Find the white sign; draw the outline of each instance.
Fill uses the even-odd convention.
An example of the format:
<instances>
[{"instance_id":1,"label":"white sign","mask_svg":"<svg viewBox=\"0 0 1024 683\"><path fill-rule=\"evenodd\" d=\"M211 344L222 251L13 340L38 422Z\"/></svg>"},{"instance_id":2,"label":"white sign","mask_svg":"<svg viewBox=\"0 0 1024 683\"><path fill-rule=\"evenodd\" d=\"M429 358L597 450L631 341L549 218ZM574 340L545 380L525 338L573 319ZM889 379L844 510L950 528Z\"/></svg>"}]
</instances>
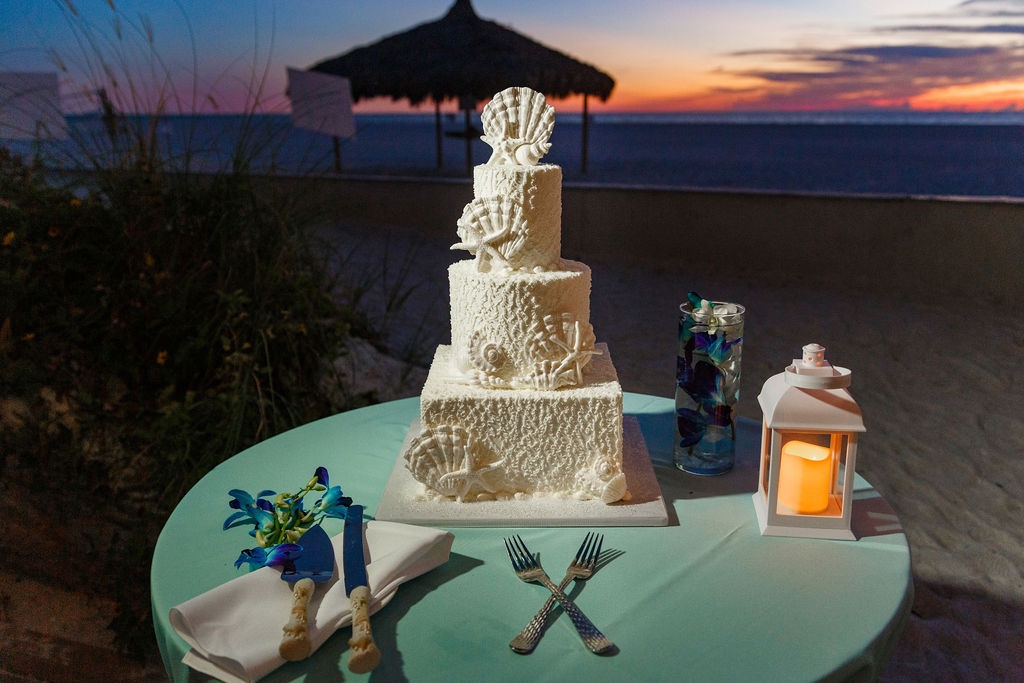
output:
<instances>
[{"instance_id":1,"label":"white sign","mask_svg":"<svg viewBox=\"0 0 1024 683\"><path fill-rule=\"evenodd\" d=\"M292 104L292 119L294 127L312 130L341 138L349 138L355 135L356 129L352 108L352 100L350 82L345 78L323 73L287 68L288 80L287 92Z\"/></svg>"},{"instance_id":2,"label":"white sign","mask_svg":"<svg viewBox=\"0 0 1024 683\"><path fill-rule=\"evenodd\" d=\"M60 105L58 77L56 72L0 72L0 139L13 139L26 138L30 139L67 138L67 125Z\"/></svg>"}]
</instances>

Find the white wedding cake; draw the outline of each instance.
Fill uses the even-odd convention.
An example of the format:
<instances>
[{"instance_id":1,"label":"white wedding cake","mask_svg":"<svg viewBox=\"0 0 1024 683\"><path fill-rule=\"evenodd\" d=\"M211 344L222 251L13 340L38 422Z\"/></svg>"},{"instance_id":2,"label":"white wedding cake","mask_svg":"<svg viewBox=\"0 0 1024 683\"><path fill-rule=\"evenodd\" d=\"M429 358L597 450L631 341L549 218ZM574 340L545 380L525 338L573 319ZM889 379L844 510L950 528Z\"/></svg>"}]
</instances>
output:
<instances>
[{"instance_id":1,"label":"white wedding cake","mask_svg":"<svg viewBox=\"0 0 1024 683\"><path fill-rule=\"evenodd\" d=\"M590 320L591 271L585 264L561 258L561 168L537 163L548 150L555 112L540 93L517 87L499 92L482 112L483 138L495 150L487 163L474 168L474 197L457 223L460 241L451 248L468 250L473 258L454 263L449 269L452 345L439 345L421 395L419 432L408 439L402 454L406 467L424 487L423 496L470 502L550 496L615 502L630 498L622 465L623 440L622 391L606 345L596 343Z\"/></svg>"}]
</instances>

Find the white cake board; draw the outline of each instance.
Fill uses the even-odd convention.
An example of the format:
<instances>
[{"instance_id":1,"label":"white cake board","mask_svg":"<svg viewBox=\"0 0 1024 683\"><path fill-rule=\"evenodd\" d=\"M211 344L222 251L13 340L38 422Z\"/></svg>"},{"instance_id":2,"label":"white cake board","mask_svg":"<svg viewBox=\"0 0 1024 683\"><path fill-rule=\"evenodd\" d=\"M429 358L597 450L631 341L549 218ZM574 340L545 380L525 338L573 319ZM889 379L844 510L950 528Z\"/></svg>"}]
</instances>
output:
<instances>
[{"instance_id":1,"label":"white cake board","mask_svg":"<svg viewBox=\"0 0 1024 683\"><path fill-rule=\"evenodd\" d=\"M405 466L404 459L399 455L374 516L378 520L447 527L551 527L614 526L667 526L668 514L636 416L625 416L623 423L623 469L631 497L629 501L608 505L599 500L585 500L540 496L519 500L478 501L463 503L448 499L436 500L424 498L424 486L415 480ZM421 431L418 418L410 427L402 452L412 438Z\"/></svg>"}]
</instances>

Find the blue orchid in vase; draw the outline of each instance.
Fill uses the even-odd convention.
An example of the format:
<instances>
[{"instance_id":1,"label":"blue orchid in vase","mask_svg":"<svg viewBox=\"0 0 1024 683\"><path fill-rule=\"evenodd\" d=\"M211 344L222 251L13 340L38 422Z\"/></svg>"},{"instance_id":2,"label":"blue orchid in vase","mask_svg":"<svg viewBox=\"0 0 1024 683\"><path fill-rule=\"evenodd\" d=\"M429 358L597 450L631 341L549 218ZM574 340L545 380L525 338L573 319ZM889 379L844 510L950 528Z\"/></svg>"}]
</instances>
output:
<instances>
[{"instance_id":1,"label":"blue orchid in vase","mask_svg":"<svg viewBox=\"0 0 1024 683\"><path fill-rule=\"evenodd\" d=\"M270 490L262 490L255 496L241 489L233 489L228 492L231 497L229 507L235 510L223 523L224 530L239 526L253 525L249 534L257 540L257 548L243 549L235 563L236 569L245 563L253 567L288 565L301 554L301 547L297 542L306 531L329 517L344 519L352 498L344 496L340 486L331 486L327 469L321 465L302 489L295 493L288 492L280 493ZM323 494L307 511L304 501L306 496L314 492Z\"/></svg>"},{"instance_id":2,"label":"blue orchid in vase","mask_svg":"<svg viewBox=\"0 0 1024 683\"><path fill-rule=\"evenodd\" d=\"M742 343L742 310L738 305L717 303L704 299L694 292L690 292L680 320L679 335L679 354L677 358L677 406L676 411L678 448L691 449L699 444L712 430L728 430L729 438L734 438L733 407L739 395L739 372Z\"/></svg>"}]
</instances>

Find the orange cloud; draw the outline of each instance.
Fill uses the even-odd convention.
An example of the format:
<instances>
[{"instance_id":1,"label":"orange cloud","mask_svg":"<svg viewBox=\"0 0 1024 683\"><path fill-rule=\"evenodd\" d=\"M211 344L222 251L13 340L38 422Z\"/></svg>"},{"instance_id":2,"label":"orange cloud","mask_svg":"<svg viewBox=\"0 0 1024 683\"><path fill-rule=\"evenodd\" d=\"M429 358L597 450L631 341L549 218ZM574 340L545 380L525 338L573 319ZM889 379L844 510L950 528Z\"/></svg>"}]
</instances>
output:
<instances>
[{"instance_id":1,"label":"orange cloud","mask_svg":"<svg viewBox=\"0 0 1024 683\"><path fill-rule=\"evenodd\" d=\"M937 88L908 99L909 105L915 109L956 109L968 111L985 111L1011 109L1020 109L1024 104L1024 80L1005 80L992 82L949 86L944 88Z\"/></svg>"}]
</instances>

